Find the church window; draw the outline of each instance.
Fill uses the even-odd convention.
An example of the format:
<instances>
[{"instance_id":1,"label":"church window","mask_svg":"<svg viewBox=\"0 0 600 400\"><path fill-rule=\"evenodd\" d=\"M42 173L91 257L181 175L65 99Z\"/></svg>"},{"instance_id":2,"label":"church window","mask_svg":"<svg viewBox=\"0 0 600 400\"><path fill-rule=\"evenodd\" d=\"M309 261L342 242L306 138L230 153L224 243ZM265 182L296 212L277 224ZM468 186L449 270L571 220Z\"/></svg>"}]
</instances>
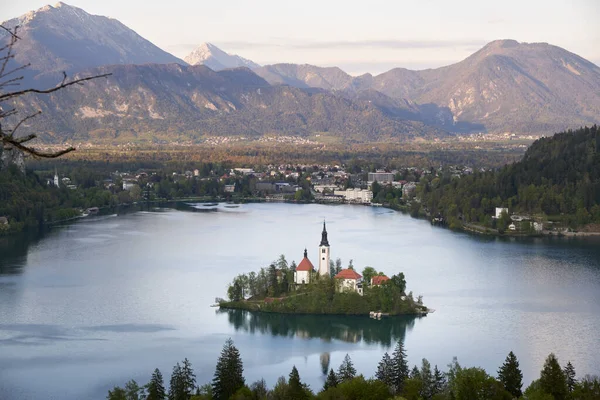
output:
<instances>
[{"instance_id":1,"label":"church window","mask_svg":"<svg viewBox=\"0 0 600 400\"><path fill-rule=\"evenodd\" d=\"M326 252L326 250L324 249L322 249L322 253L325 254Z\"/></svg>"}]
</instances>

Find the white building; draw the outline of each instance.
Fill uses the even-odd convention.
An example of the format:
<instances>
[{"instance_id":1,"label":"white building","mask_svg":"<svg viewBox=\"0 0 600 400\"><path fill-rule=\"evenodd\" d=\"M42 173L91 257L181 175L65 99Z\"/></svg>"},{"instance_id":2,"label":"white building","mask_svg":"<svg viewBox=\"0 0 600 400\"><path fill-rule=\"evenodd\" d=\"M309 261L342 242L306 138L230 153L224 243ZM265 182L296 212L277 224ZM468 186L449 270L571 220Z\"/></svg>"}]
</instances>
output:
<instances>
[{"instance_id":1,"label":"white building","mask_svg":"<svg viewBox=\"0 0 600 400\"><path fill-rule=\"evenodd\" d=\"M362 276L352 269L343 269L333 278L336 279L336 290L339 292L356 292L363 296L363 289Z\"/></svg>"},{"instance_id":2,"label":"white building","mask_svg":"<svg viewBox=\"0 0 600 400\"><path fill-rule=\"evenodd\" d=\"M234 193L235 191L235 182L234 184L226 185L224 185L224 192L227 193Z\"/></svg>"},{"instance_id":3,"label":"white building","mask_svg":"<svg viewBox=\"0 0 600 400\"><path fill-rule=\"evenodd\" d=\"M394 179L394 173L390 173L383 171L378 170L377 172L369 172L368 175L368 182L372 182L376 181L379 183L391 183Z\"/></svg>"},{"instance_id":4,"label":"white building","mask_svg":"<svg viewBox=\"0 0 600 400\"><path fill-rule=\"evenodd\" d=\"M508 208L495 207L495 218L497 219L501 217L502 212L506 212L508 215Z\"/></svg>"},{"instance_id":5,"label":"white building","mask_svg":"<svg viewBox=\"0 0 600 400\"><path fill-rule=\"evenodd\" d=\"M55 187L60 187L60 184L59 177L56 170L55 171L54 180L53 182Z\"/></svg>"},{"instance_id":6,"label":"white building","mask_svg":"<svg viewBox=\"0 0 600 400\"><path fill-rule=\"evenodd\" d=\"M128 180L123 180L123 190L127 190L128 191L132 189L138 184L134 181Z\"/></svg>"},{"instance_id":7,"label":"white building","mask_svg":"<svg viewBox=\"0 0 600 400\"><path fill-rule=\"evenodd\" d=\"M333 193L338 196L343 196L345 200L350 202L365 203L371 203L373 196L373 192L369 190L363 189L354 188L354 189L350 188L345 190L337 190Z\"/></svg>"},{"instance_id":8,"label":"white building","mask_svg":"<svg viewBox=\"0 0 600 400\"><path fill-rule=\"evenodd\" d=\"M330 276L330 247L328 241L326 228L325 221L323 223L322 239L319 246L319 267L318 272L320 276Z\"/></svg>"},{"instance_id":9,"label":"white building","mask_svg":"<svg viewBox=\"0 0 600 400\"><path fill-rule=\"evenodd\" d=\"M307 255L307 251L305 248L304 252L304 256L302 260L296 268L294 275L294 280L295 284L306 284L310 283L310 279L311 275L314 271L314 267L310 260L308 259Z\"/></svg>"},{"instance_id":10,"label":"white building","mask_svg":"<svg viewBox=\"0 0 600 400\"><path fill-rule=\"evenodd\" d=\"M415 194L416 190L416 183L412 182L409 182L402 186L402 195L404 199L411 197Z\"/></svg>"}]
</instances>

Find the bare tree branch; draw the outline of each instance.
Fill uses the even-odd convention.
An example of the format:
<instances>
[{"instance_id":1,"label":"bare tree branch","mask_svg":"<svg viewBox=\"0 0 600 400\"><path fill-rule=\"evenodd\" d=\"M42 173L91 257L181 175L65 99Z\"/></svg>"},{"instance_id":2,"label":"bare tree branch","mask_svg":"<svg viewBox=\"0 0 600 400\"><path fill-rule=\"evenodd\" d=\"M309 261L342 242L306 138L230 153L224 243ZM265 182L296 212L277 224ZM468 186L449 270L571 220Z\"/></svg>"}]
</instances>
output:
<instances>
[{"instance_id":1,"label":"bare tree branch","mask_svg":"<svg viewBox=\"0 0 600 400\"><path fill-rule=\"evenodd\" d=\"M0 147L14 148L31 155L35 157L46 158L56 158L75 150L75 148L71 146L62 150L54 152L45 152L23 144L37 138L37 134L32 134L22 137L15 137L14 134L22 124L40 114L41 110L18 121L12 129L4 129L0 123ZM7 52L0 59L0 91L8 86L16 86L23 80L23 76L8 78L7 77L30 66L30 64L19 66L7 71L9 61L14 58L13 50L15 44L20 38L17 34L18 30L18 26L11 29L1 25L0 28L10 34L10 39L8 43L0 48L0 52ZM0 101L4 101L16 98L29 93L42 94L49 94L63 89L76 84L81 85L85 82L98 78L110 76L110 73L74 79L69 82L66 72L63 71L63 80L53 88L45 89L35 89L31 88L10 92L0 93ZM6 111L0 106L0 120L7 118L13 115L17 114L17 110L13 108Z\"/></svg>"}]
</instances>

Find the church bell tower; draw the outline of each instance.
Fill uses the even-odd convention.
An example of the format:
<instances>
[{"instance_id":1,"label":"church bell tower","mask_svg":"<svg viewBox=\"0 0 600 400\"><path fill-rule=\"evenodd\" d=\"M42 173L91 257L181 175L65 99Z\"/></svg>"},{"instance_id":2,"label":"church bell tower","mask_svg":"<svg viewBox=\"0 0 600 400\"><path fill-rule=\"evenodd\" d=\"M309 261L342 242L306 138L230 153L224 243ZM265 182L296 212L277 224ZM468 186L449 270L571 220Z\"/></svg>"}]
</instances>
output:
<instances>
[{"instance_id":1,"label":"church bell tower","mask_svg":"<svg viewBox=\"0 0 600 400\"><path fill-rule=\"evenodd\" d=\"M318 272L320 276L330 276L330 271L329 267L330 261L330 247L328 241L326 227L324 220L323 226L322 237L318 252L319 256L319 263Z\"/></svg>"}]
</instances>

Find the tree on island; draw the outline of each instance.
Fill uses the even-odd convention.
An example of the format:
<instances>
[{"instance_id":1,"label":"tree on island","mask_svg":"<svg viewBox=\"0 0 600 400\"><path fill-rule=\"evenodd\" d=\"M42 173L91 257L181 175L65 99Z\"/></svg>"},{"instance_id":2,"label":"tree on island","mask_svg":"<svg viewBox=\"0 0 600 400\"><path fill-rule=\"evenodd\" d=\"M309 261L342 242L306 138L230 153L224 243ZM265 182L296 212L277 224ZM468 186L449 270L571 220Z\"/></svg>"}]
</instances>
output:
<instances>
[{"instance_id":1,"label":"tree on island","mask_svg":"<svg viewBox=\"0 0 600 400\"><path fill-rule=\"evenodd\" d=\"M363 281L365 284L370 285L372 277L377 276L377 272L373 267L367 266L362 270Z\"/></svg>"},{"instance_id":2,"label":"tree on island","mask_svg":"<svg viewBox=\"0 0 600 400\"><path fill-rule=\"evenodd\" d=\"M234 345L230 337L225 343L217 363L212 385L213 389L213 396L214 400L227 400L241 388L245 385L245 380L243 376L243 364L238 350Z\"/></svg>"},{"instance_id":3,"label":"tree on island","mask_svg":"<svg viewBox=\"0 0 600 400\"><path fill-rule=\"evenodd\" d=\"M73 85L80 84L90 80L108 76L111 74L104 74L69 80L63 71L63 80L54 87L46 89L36 89L30 88L6 92L6 88L18 86L25 76L17 74L29 67L29 64L18 66L13 65L15 56L14 51L15 44L20 40L18 33L18 25L11 29L0 24L0 29L8 32L8 41L0 49L0 103L6 104L10 103L15 104L22 102L21 97L28 94L50 94L61 90ZM17 131L23 124L42 113L39 111L16 119L11 128L6 127L3 121L15 116L19 113L16 108L8 106L8 108L0 107L0 151L2 158L0 169L11 164L15 164L24 172L23 154L27 154L41 158L57 158L76 149L72 147L68 147L62 150L51 152L40 151L27 143L37 138L37 134L31 134L24 136L17 135Z\"/></svg>"},{"instance_id":4,"label":"tree on island","mask_svg":"<svg viewBox=\"0 0 600 400\"><path fill-rule=\"evenodd\" d=\"M514 353L510 351L505 361L498 371L498 378L508 392L516 398L519 398L522 394L522 381L523 375L519 367L519 363Z\"/></svg>"}]
</instances>

